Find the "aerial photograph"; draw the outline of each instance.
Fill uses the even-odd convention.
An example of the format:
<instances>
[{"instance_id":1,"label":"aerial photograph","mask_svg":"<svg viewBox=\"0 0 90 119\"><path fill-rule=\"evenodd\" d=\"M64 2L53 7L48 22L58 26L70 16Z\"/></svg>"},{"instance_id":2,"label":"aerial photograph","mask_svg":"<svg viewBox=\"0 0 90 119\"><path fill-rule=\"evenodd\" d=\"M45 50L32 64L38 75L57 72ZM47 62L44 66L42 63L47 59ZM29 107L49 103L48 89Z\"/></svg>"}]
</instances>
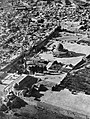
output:
<instances>
[{"instance_id":1,"label":"aerial photograph","mask_svg":"<svg viewBox=\"0 0 90 119\"><path fill-rule=\"evenodd\" d=\"M0 0L0 119L90 119L90 0Z\"/></svg>"}]
</instances>

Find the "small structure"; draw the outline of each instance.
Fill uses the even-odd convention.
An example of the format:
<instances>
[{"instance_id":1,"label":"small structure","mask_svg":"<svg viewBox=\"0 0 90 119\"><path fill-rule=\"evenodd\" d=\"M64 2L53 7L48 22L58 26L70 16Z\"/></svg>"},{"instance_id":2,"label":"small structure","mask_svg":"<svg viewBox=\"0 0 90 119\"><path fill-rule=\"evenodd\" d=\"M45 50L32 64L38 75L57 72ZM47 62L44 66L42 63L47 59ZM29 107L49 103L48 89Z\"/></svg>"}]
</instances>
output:
<instances>
[{"instance_id":1,"label":"small structure","mask_svg":"<svg viewBox=\"0 0 90 119\"><path fill-rule=\"evenodd\" d=\"M56 48L56 50L64 52L69 51L66 49L64 49L63 45L60 43L59 43Z\"/></svg>"},{"instance_id":2,"label":"small structure","mask_svg":"<svg viewBox=\"0 0 90 119\"><path fill-rule=\"evenodd\" d=\"M57 61L51 62L49 63L47 67L48 67L48 69L56 70L59 71L62 67L65 64L59 63ZM51 64L50 63L51 63ZM50 64L50 65L49 65Z\"/></svg>"}]
</instances>

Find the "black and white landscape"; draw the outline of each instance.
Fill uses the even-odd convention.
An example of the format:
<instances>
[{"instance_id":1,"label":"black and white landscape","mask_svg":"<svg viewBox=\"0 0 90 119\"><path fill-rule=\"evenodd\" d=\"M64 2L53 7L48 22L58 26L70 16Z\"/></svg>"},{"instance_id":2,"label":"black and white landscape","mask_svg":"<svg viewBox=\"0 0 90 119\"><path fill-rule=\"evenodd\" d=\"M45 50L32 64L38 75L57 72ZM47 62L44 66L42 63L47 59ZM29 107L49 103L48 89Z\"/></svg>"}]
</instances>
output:
<instances>
[{"instance_id":1,"label":"black and white landscape","mask_svg":"<svg viewBox=\"0 0 90 119\"><path fill-rule=\"evenodd\" d=\"M61 119L90 119L90 0L1 0L0 3L0 119Z\"/></svg>"}]
</instances>

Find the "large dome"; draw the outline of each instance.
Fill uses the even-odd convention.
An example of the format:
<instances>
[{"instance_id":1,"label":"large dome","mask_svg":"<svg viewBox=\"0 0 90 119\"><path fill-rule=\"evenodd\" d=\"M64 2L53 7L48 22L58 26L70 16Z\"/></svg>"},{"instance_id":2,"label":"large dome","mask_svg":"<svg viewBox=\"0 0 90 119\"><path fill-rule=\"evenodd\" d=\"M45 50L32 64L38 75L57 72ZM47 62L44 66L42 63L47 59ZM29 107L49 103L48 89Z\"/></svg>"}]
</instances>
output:
<instances>
[{"instance_id":1,"label":"large dome","mask_svg":"<svg viewBox=\"0 0 90 119\"><path fill-rule=\"evenodd\" d=\"M56 50L61 51L64 49L62 44L60 43L59 43L56 48Z\"/></svg>"}]
</instances>

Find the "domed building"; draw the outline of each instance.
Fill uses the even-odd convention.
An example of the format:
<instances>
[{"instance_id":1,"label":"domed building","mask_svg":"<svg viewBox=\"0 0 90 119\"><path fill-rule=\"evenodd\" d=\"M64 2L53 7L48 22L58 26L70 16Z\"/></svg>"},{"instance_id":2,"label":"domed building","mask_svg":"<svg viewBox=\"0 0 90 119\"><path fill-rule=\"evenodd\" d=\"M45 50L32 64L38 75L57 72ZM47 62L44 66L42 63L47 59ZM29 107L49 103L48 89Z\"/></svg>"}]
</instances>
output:
<instances>
[{"instance_id":1,"label":"domed building","mask_svg":"<svg viewBox=\"0 0 90 119\"><path fill-rule=\"evenodd\" d=\"M54 56L61 57L64 55L65 56L68 52L68 50L66 48L65 50L63 46L60 42L56 47L57 48L53 50L53 52Z\"/></svg>"}]
</instances>

